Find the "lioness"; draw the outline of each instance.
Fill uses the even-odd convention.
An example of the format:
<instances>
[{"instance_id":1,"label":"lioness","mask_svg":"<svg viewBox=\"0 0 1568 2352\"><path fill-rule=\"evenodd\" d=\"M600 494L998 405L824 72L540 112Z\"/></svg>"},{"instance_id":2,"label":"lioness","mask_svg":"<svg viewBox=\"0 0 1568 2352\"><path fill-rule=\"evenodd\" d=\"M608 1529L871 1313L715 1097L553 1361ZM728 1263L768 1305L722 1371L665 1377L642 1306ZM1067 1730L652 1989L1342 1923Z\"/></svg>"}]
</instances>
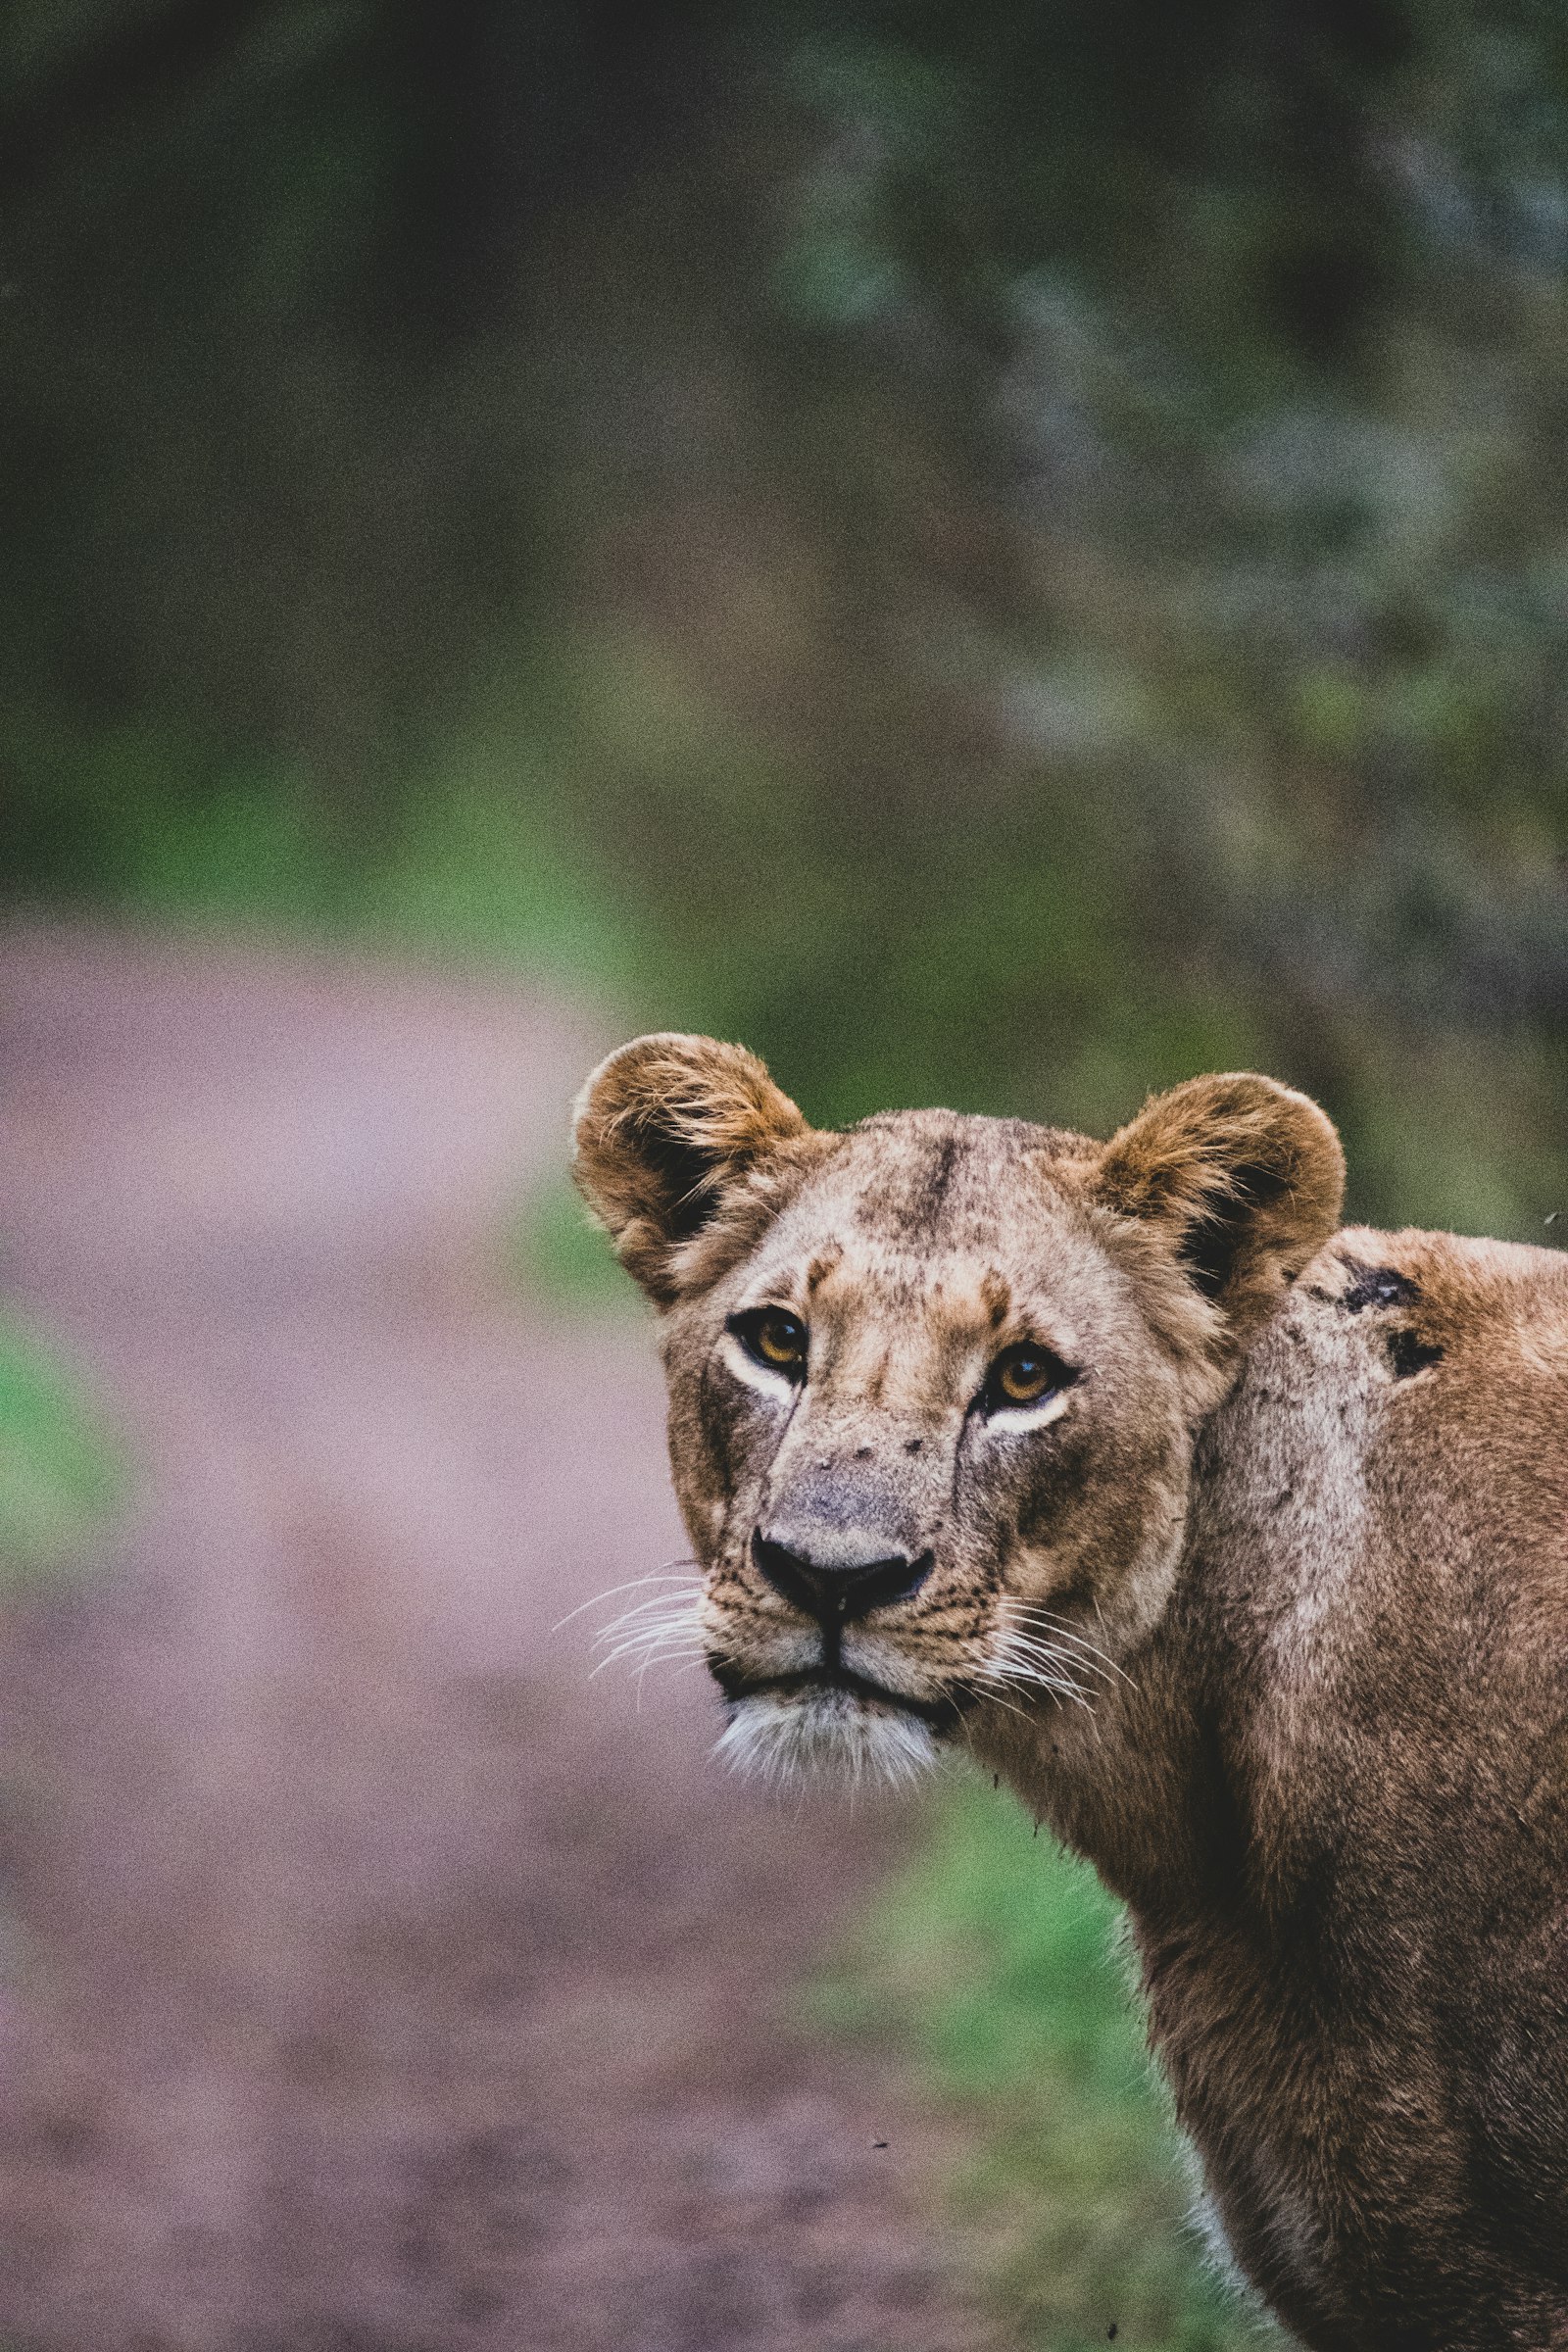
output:
<instances>
[{"instance_id":1,"label":"lioness","mask_svg":"<svg viewBox=\"0 0 1568 2352\"><path fill-rule=\"evenodd\" d=\"M662 1318L674 1483L705 1574L701 1638L729 1713L721 1747L766 1773L802 1766L903 1775L957 1741L1091 1860L1128 1907L1156 2048L1234 2262L1312 2352L1568 2346L1568 1259L1553 1251L1415 1232L1338 1231L1344 1158L1330 1120L1304 1096L1253 1074L1202 1078L1156 1099L1107 1145L1030 1123L923 1111L873 1117L848 1133L813 1132L753 1055L708 1039L665 1035L627 1045L590 1077L574 1120L576 1180Z\"/></svg>"}]
</instances>

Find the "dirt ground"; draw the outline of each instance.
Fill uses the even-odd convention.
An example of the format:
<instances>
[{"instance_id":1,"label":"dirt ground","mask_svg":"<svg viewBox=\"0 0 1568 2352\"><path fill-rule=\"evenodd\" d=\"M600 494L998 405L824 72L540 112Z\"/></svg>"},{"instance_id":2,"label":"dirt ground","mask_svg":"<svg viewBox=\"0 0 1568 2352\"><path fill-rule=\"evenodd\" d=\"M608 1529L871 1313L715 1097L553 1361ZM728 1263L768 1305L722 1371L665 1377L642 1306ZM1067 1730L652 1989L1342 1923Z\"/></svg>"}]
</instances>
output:
<instances>
[{"instance_id":1,"label":"dirt ground","mask_svg":"<svg viewBox=\"0 0 1568 2352\"><path fill-rule=\"evenodd\" d=\"M790 1988L911 1832L899 1810L796 1809L740 1788L707 1760L715 1719L701 1677L588 1682L593 1612L550 1634L578 1600L683 1552L662 1465L660 1381L644 1327L567 1328L518 1299L495 1242L524 1187L558 1167L567 1101L607 1038L547 1001L361 964L21 926L0 939L0 1290L76 1351L129 1435L141 1467L135 1502L87 1581L15 1613L0 1642L6 1949L0 1975L0 2342L16 2352L956 2352L988 2342L932 2211L942 2141L897 2080L791 2024Z\"/></svg>"}]
</instances>

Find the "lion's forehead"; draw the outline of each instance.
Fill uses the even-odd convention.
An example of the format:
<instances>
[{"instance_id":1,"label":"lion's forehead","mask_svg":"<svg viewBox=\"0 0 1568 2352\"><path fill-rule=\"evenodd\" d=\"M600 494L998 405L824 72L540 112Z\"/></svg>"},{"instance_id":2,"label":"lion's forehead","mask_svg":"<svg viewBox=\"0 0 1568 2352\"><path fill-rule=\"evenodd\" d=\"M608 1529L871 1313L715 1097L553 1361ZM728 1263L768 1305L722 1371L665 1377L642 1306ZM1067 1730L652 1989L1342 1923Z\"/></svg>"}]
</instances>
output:
<instances>
[{"instance_id":1,"label":"lion's forehead","mask_svg":"<svg viewBox=\"0 0 1568 2352\"><path fill-rule=\"evenodd\" d=\"M774 1222L743 1271L756 1282L787 1277L803 1285L817 1313L839 1320L853 1314L893 1319L917 1313L933 1332L962 1335L999 1318L998 1299L1032 1292L1035 1304L1103 1278L1076 1198L1073 1154L1054 1147L1077 1141L1030 1124L941 1112L893 1114L848 1133Z\"/></svg>"},{"instance_id":2,"label":"lion's forehead","mask_svg":"<svg viewBox=\"0 0 1568 2352\"><path fill-rule=\"evenodd\" d=\"M1038 1218L1044 1202L1060 1202L1078 1160L1079 1139L1026 1122L938 1111L892 1113L849 1132L824 1176L827 1187L842 1200L859 1230L888 1248L922 1251L936 1244L972 1247L1013 1219Z\"/></svg>"}]
</instances>

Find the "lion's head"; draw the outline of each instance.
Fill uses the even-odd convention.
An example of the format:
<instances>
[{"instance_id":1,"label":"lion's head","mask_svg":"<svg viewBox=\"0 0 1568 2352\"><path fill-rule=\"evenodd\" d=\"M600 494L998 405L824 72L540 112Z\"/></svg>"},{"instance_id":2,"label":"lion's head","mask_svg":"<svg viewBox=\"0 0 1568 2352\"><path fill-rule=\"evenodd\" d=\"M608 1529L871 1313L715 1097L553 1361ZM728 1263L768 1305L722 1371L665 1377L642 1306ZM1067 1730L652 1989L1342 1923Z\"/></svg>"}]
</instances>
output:
<instances>
[{"instance_id":1,"label":"lion's head","mask_svg":"<svg viewBox=\"0 0 1568 2352\"><path fill-rule=\"evenodd\" d=\"M1332 1125L1306 1098L1257 1075L1200 1078L1155 1100L1107 1145L1039 1125L928 1110L876 1116L847 1133L814 1132L752 1054L707 1039L665 1034L632 1042L593 1072L575 1113L574 1169L579 1185L662 1316L675 1488L706 1577L699 1614L706 1656L729 1707L726 1751L766 1771L816 1765L901 1776L960 1728L1073 1706L1123 1666L1164 1610L1182 1544L1195 1434L1232 1383L1250 1338L1338 1221L1344 1163Z\"/></svg>"}]
</instances>

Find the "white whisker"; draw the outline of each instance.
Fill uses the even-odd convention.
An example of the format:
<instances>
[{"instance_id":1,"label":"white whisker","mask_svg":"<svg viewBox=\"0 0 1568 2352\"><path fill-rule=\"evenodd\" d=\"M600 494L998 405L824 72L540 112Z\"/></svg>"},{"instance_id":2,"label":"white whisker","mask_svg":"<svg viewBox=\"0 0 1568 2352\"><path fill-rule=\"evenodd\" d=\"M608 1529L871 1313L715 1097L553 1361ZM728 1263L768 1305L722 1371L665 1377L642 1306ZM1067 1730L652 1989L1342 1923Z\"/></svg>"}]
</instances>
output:
<instances>
[{"instance_id":1,"label":"white whisker","mask_svg":"<svg viewBox=\"0 0 1568 2352\"><path fill-rule=\"evenodd\" d=\"M1003 1696L1001 1690L994 1684L969 1678L956 1687L1027 1722L1030 1718L1027 1710L1015 1700ZM972 1752L972 1742L966 1717L963 1728Z\"/></svg>"},{"instance_id":2,"label":"white whisker","mask_svg":"<svg viewBox=\"0 0 1568 2352\"><path fill-rule=\"evenodd\" d=\"M585 1611L612 1598L621 1592L654 1583L671 1583L700 1587L703 1579L697 1563L693 1561L679 1566L672 1562L662 1569L626 1580L590 1596L570 1610L551 1628L552 1634L558 1633Z\"/></svg>"},{"instance_id":3,"label":"white whisker","mask_svg":"<svg viewBox=\"0 0 1568 2352\"><path fill-rule=\"evenodd\" d=\"M992 1661L991 1674L995 1679L1044 1689L1059 1695L1082 1695L1081 1687L1066 1676L1057 1674L1029 1662L1004 1657Z\"/></svg>"},{"instance_id":4,"label":"white whisker","mask_svg":"<svg viewBox=\"0 0 1568 2352\"><path fill-rule=\"evenodd\" d=\"M683 1577L674 1591L662 1590L625 1609L595 1633L594 1647L607 1651L590 1672L590 1680L620 1659L629 1657L640 1662L633 1669L640 1681L656 1660L702 1657L703 1643L698 1614L702 1578Z\"/></svg>"},{"instance_id":5,"label":"white whisker","mask_svg":"<svg viewBox=\"0 0 1568 2352\"><path fill-rule=\"evenodd\" d=\"M659 1629L644 1629L617 1642L591 1670L590 1680L625 1656L643 1656L650 1660L661 1655L682 1654L695 1656L703 1654L704 1646L696 1626L672 1626Z\"/></svg>"},{"instance_id":6,"label":"white whisker","mask_svg":"<svg viewBox=\"0 0 1568 2352\"><path fill-rule=\"evenodd\" d=\"M648 1601L621 1613L595 1633L595 1644L601 1644L625 1633L643 1629L652 1630L663 1624L696 1624L699 1593L662 1595L658 1602Z\"/></svg>"},{"instance_id":7,"label":"white whisker","mask_svg":"<svg viewBox=\"0 0 1568 2352\"><path fill-rule=\"evenodd\" d=\"M704 1653L671 1650L645 1655L629 1671L630 1678L639 1684L654 1666L678 1665L696 1665L704 1663ZM588 1680L594 1680L611 1666L619 1662L616 1658L608 1658L591 1670Z\"/></svg>"},{"instance_id":8,"label":"white whisker","mask_svg":"<svg viewBox=\"0 0 1568 2352\"><path fill-rule=\"evenodd\" d=\"M1014 1601L1009 1604L1021 1625L1035 1624L1053 1640L1069 1643L1082 1651L1105 1670L1132 1686L1130 1678L1109 1652L1092 1642L1070 1621L1041 1604Z\"/></svg>"},{"instance_id":9,"label":"white whisker","mask_svg":"<svg viewBox=\"0 0 1568 2352\"><path fill-rule=\"evenodd\" d=\"M993 1653L995 1660L1025 1673L1041 1673L1059 1677L1066 1682L1077 1684L1077 1672L1085 1663L1073 1657L1071 1653L1014 1635L1005 1635L996 1643Z\"/></svg>"},{"instance_id":10,"label":"white whisker","mask_svg":"<svg viewBox=\"0 0 1568 2352\"><path fill-rule=\"evenodd\" d=\"M1035 1605L1012 1603L1010 1622L1019 1630L1033 1631L1054 1642L1071 1646L1108 1665L1113 1663L1109 1656L1077 1629L1055 1615Z\"/></svg>"},{"instance_id":11,"label":"white whisker","mask_svg":"<svg viewBox=\"0 0 1568 2352\"><path fill-rule=\"evenodd\" d=\"M696 1656L704 1653L702 1643L696 1636L672 1632L662 1638L651 1640L629 1640L616 1645L596 1661L590 1671L590 1680L625 1658L651 1660L658 1657L680 1655Z\"/></svg>"},{"instance_id":12,"label":"white whisker","mask_svg":"<svg viewBox=\"0 0 1568 2352\"><path fill-rule=\"evenodd\" d=\"M1074 1661L1066 1654L1048 1647L1008 1627L1001 1630L993 1642L986 1678L1037 1688L1088 1709L1090 1703L1086 1693L1069 1671Z\"/></svg>"}]
</instances>

